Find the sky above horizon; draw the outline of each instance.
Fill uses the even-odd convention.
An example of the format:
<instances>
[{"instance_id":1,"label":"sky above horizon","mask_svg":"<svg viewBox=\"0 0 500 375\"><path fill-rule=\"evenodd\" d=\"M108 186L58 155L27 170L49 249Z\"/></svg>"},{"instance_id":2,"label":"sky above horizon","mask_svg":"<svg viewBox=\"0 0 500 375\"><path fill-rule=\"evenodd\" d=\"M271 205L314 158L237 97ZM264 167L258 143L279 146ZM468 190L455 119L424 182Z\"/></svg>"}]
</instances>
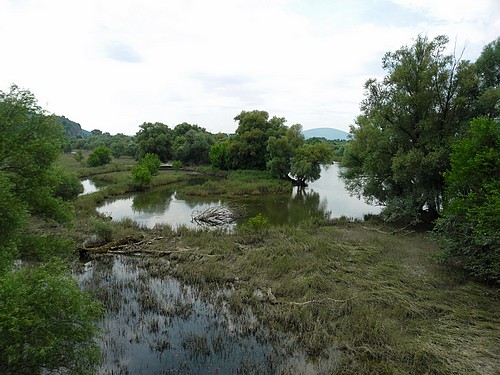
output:
<instances>
[{"instance_id":1,"label":"sky above horizon","mask_svg":"<svg viewBox=\"0 0 500 375\"><path fill-rule=\"evenodd\" d=\"M346 131L359 113L359 104L363 98L363 83L370 78L383 78L381 59L386 52L408 45L420 34L433 38L442 33L450 38L448 54L465 48L464 59L475 61L485 45L500 37L500 0L456 0L452 2L429 0L103 0L0 0L0 91L8 91L11 84L30 90L45 110L80 123L83 129L134 135L143 122L161 122L172 127L183 122L200 125L213 133L222 132L233 133L237 126L233 118L242 111L265 110L272 116L285 117L288 125L300 123L304 129L331 127Z\"/></svg>"}]
</instances>

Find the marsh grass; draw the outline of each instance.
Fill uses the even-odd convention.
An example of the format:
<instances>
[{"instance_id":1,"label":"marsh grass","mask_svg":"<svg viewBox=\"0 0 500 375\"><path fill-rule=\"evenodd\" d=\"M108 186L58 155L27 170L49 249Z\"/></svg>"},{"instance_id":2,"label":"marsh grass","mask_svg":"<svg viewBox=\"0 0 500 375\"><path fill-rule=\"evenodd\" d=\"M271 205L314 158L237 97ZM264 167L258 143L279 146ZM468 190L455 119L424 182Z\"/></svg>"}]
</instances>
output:
<instances>
[{"instance_id":1,"label":"marsh grass","mask_svg":"<svg viewBox=\"0 0 500 375\"><path fill-rule=\"evenodd\" d=\"M250 171L233 171L227 172L226 178L218 178L212 179L202 184L188 187L183 189L183 193L188 195L205 196L218 196L254 195L268 193L286 193L291 191L292 187L289 181L281 180L277 180L272 178L269 173L261 171Z\"/></svg>"},{"instance_id":2,"label":"marsh grass","mask_svg":"<svg viewBox=\"0 0 500 375\"><path fill-rule=\"evenodd\" d=\"M320 222L316 220L293 227L271 227L262 235L246 230L223 234L211 231L186 231L180 236L171 231L169 241L184 249L192 249L175 255L172 271L175 277L203 288L211 288L229 283L236 288L229 301L234 312L242 312L249 305L260 318L276 331L292 332L309 355L319 357L333 345L342 351L336 370L340 373L494 373L498 367L496 352L499 346L498 331L500 327L498 291L466 279L460 274L441 267L429 258L438 248L422 233L391 233L393 228L382 231L371 223L350 223L345 220Z\"/></svg>"},{"instance_id":3,"label":"marsh grass","mask_svg":"<svg viewBox=\"0 0 500 375\"><path fill-rule=\"evenodd\" d=\"M81 178L87 177L99 174L121 171L129 171L137 163L134 159L129 157L113 158L109 164L97 167L89 167L85 164L91 151L85 150L81 150L84 157L83 161L77 161L75 158L75 154L69 153L65 153L60 156L57 163L65 168L74 172Z\"/></svg>"}]
</instances>

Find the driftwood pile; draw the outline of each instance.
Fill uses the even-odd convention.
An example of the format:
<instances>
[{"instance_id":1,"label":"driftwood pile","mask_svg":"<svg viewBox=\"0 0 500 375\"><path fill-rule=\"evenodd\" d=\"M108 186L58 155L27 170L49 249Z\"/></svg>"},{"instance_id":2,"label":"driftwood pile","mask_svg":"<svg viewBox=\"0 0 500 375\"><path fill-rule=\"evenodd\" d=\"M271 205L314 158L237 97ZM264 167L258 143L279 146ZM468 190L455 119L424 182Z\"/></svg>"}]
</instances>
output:
<instances>
[{"instance_id":1,"label":"driftwood pile","mask_svg":"<svg viewBox=\"0 0 500 375\"><path fill-rule=\"evenodd\" d=\"M227 205L220 205L216 206L210 207L205 210L201 212L197 211L193 211L191 217L191 221L196 223L202 225L216 226L229 224L235 221L239 217L243 216L243 210L239 207L230 207Z\"/></svg>"}]
</instances>

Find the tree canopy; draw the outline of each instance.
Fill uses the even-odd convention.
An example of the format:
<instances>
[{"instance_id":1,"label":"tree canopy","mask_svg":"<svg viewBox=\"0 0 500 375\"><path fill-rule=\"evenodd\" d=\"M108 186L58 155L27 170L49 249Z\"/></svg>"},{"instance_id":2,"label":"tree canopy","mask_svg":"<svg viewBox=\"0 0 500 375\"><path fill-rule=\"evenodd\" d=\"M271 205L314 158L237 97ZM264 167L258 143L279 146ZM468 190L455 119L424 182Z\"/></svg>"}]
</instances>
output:
<instances>
[{"instance_id":1,"label":"tree canopy","mask_svg":"<svg viewBox=\"0 0 500 375\"><path fill-rule=\"evenodd\" d=\"M436 219L441 208L444 189L443 173L449 168L450 144L457 135L463 133L464 126L470 119L475 110L474 100L477 96L477 83L472 65L466 61L460 61L454 56L443 54L449 39L443 35L431 40L419 35L412 46L404 46L395 52L388 52L381 62L387 74L383 80L369 79L365 85L365 98L361 104L361 112L351 130L354 140L346 147L343 164L346 168L342 175L348 187L352 192L363 196L368 200L385 206L383 214L387 220L401 220L413 222Z\"/></svg>"}]
</instances>

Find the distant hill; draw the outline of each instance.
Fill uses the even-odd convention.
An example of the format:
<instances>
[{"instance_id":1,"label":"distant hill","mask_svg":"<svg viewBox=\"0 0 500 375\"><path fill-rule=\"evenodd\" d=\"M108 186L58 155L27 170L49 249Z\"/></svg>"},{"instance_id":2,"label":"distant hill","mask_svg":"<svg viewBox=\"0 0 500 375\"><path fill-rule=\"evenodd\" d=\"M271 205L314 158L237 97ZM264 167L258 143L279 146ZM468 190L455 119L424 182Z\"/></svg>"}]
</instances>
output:
<instances>
[{"instance_id":1,"label":"distant hill","mask_svg":"<svg viewBox=\"0 0 500 375\"><path fill-rule=\"evenodd\" d=\"M69 119L64 116L56 116L56 120L59 121L64 128L67 135L71 137L80 137L84 138L88 137L91 133L88 131L82 129L80 124L73 121Z\"/></svg>"},{"instance_id":2,"label":"distant hill","mask_svg":"<svg viewBox=\"0 0 500 375\"><path fill-rule=\"evenodd\" d=\"M328 140L347 140L348 134L347 132L332 128L316 128L312 129L309 129L302 132L306 140L313 137L324 138Z\"/></svg>"}]
</instances>

